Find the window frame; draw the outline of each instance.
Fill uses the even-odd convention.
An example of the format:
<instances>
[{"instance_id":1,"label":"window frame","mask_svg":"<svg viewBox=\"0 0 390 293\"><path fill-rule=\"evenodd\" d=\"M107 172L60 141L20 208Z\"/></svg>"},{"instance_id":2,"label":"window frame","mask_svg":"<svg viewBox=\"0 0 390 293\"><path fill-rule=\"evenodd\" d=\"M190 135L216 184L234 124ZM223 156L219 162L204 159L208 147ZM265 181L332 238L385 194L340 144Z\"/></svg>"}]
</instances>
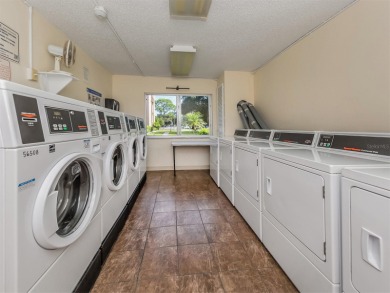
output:
<instances>
[{"instance_id":1,"label":"window frame","mask_svg":"<svg viewBox=\"0 0 390 293\"><path fill-rule=\"evenodd\" d=\"M190 94L182 93L145 93L145 118L146 116L146 112L148 108L148 102L149 104L148 97L151 96L176 96L176 109L177 131L177 135L147 135L148 139L176 139L178 138L183 139L190 138L192 139L197 138L201 139L202 138L208 138L213 136L213 125L212 98L212 94L200 94L188 93ZM181 96L207 96L208 98L209 125L209 135L183 135L181 125L182 116L181 111Z\"/></svg>"}]
</instances>

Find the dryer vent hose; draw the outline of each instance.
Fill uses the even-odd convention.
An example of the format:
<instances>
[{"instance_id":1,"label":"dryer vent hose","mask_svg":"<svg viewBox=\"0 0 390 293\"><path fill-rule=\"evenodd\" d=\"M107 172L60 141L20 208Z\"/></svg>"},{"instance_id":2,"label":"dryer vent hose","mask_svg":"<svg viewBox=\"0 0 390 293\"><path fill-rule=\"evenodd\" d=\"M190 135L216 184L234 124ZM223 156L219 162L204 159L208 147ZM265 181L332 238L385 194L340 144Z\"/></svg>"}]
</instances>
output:
<instances>
[{"instance_id":1,"label":"dryer vent hose","mask_svg":"<svg viewBox=\"0 0 390 293\"><path fill-rule=\"evenodd\" d=\"M261 118L259 114L255 108L252 104L244 100L242 100L237 103L237 110L242 122L243 122L244 128L249 129L268 129L267 125L266 124Z\"/></svg>"}]
</instances>

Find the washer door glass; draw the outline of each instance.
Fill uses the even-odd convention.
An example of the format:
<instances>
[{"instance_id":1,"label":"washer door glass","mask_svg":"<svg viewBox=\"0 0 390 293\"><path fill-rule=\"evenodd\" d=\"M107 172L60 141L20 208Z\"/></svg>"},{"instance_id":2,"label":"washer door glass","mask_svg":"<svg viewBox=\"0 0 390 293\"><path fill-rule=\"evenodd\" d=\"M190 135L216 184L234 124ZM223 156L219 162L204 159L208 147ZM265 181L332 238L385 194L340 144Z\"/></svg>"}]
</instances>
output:
<instances>
[{"instance_id":1,"label":"washer door glass","mask_svg":"<svg viewBox=\"0 0 390 293\"><path fill-rule=\"evenodd\" d=\"M118 145L113 153L111 159L112 181L116 187L119 183L121 179L123 171L123 167L124 155L122 147Z\"/></svg>"},{"instance_id":2,"label":"washer door glass","mask_svg":"<svg viewBox=\"0 0 390 293\"><path fill-rule=\"evenodd\" d=\"M61 236L65 237L75 231L84 213L89 202L92 182L90 172L87 164L80 159L76 159L64 170L55 188L58 193L57 202L57 222L59 228L56 233Z\"/></svg>"}]
</instances>

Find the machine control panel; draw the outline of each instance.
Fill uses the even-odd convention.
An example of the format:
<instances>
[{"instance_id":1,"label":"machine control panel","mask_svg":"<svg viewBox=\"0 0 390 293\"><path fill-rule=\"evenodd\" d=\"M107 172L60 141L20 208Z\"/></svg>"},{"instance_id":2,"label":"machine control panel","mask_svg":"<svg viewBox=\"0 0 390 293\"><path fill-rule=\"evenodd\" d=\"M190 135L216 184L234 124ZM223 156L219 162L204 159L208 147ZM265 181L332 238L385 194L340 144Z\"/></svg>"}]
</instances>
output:
<instances>
[{"instance_id":1,"label":"machine control panel","mask_svg":"<svg viewBox=\"0 0 390 293\"><path fill-rule=\"evenodd\" d=\"M247 137L248 135L249 130L241 129L236 129L234 135L234 136Z\"/></svg>"},{"instance_id":2,"label":"machine control panel","mask_svg":"<svg viewBox=\"0 0 390 293\"><path fill-rule=\"evenodd\" d=\"M311 133L293 132L282 132L278 131L274 133L273 140L275 142L282 142L296 144L304 145L308 145L309 146L313 144L315 133Z\"/></svg>"},{"instance_id":3,"label":"machine control panel","mask_svg":"<svg viewBox=\"0 0 390 293\"><path fill-rule=\"evenodd\" d=\"M111 130L115 130L122 129L121 124L120 117L110 116L106 115L107 119L108 129Z\"/></svg>"},{"instance_id":4,"label":"machine control panel","mask_svg":"<svg viewBox=\"0 0 390 293\"><path fill-rule=\"evenodd\" d=\"M269 140L269 139L271 135L271 131L265 131L251 130L249 134L249 137L253 138Z\"/></svg>"},{"instance_id":5,"label":"machine control panel","mask_svg":"<svg viewBox=\"0 0 390 293\"><path fill-rule=\"evenodd\" d=\"M85 114L84 112L71 110L67 109L54 108L50 107L45 107L49 125L50 133L58 133L81 132L88 132L88 127Z\"/></svg>"},{"instance_id":6,"label":"machine control panel","mask_svg":"<svg viewBox=\"0 0 390 293\"><path fill-rule=\"evenodd\" d=\"M363 153L381 155L390 156L390 137L382 136L368 136L346 135L321 134L316 147L320 147L328 149L334 149L353 152L359 152Z\"/></svg>"},{"instance_id":7,"label":"machine control panel","mask_svg":"<svg viewBox=\"0 0 390 293\"><path fill-rule=\"evenodd\" d=\"M136 127L136 123L135 119L129 118L128 122L129 120L129 125L131 129L131 130L135 130L137 129Z\"/></svg>"},{"instance_id":8,"label":"machine control panel","mask_svg":"<svg viewBox=\"0 0 390 293\"><path fill-rule=\"evenodd\" d=\"M98 111L99 125L100 123L101 130L103 135L104 135L108 134L107 125L104 113L100 111Z\"/></svg>"},{"instance_id":9,"label":"machine control panel","mask_svg":"<svg viewBox=\"0 0 390 293\"><path fill-rule=\"evenodd\" d=\"M34 98L13 94L14 101L16 114L20 133L22 142L24 144L43 142L45 141L41 121L40 114L38 108L38 101Z\"/></svg>"},{"instance_id":10,"label":"machine control panel","mask_svg":"<svg viewBox=\"0 0 390 293\"><path fill-rule=\"evenodd\" d=\"M140 119L138 119L139 128L140 130L144 130L145 128L144 121Z\"/></svg>"}]
</instances>

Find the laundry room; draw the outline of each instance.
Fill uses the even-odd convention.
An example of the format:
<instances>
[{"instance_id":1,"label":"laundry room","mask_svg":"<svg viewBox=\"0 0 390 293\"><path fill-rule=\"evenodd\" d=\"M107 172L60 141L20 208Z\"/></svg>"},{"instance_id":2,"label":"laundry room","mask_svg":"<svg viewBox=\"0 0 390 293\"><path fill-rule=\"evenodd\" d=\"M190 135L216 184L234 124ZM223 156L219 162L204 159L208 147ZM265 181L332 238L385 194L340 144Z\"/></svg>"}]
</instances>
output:
<instances>
[{"instance_id":1,"label":"laundry room","mask_svg":"<svg viewBox=\"0 0 390 293\"><path fill-rule=\"evenodd\" d=\"M243 0L239 1L213 0L0 0L0 292L390 292L390 0Z\"/></svg>"}]
</instances>

